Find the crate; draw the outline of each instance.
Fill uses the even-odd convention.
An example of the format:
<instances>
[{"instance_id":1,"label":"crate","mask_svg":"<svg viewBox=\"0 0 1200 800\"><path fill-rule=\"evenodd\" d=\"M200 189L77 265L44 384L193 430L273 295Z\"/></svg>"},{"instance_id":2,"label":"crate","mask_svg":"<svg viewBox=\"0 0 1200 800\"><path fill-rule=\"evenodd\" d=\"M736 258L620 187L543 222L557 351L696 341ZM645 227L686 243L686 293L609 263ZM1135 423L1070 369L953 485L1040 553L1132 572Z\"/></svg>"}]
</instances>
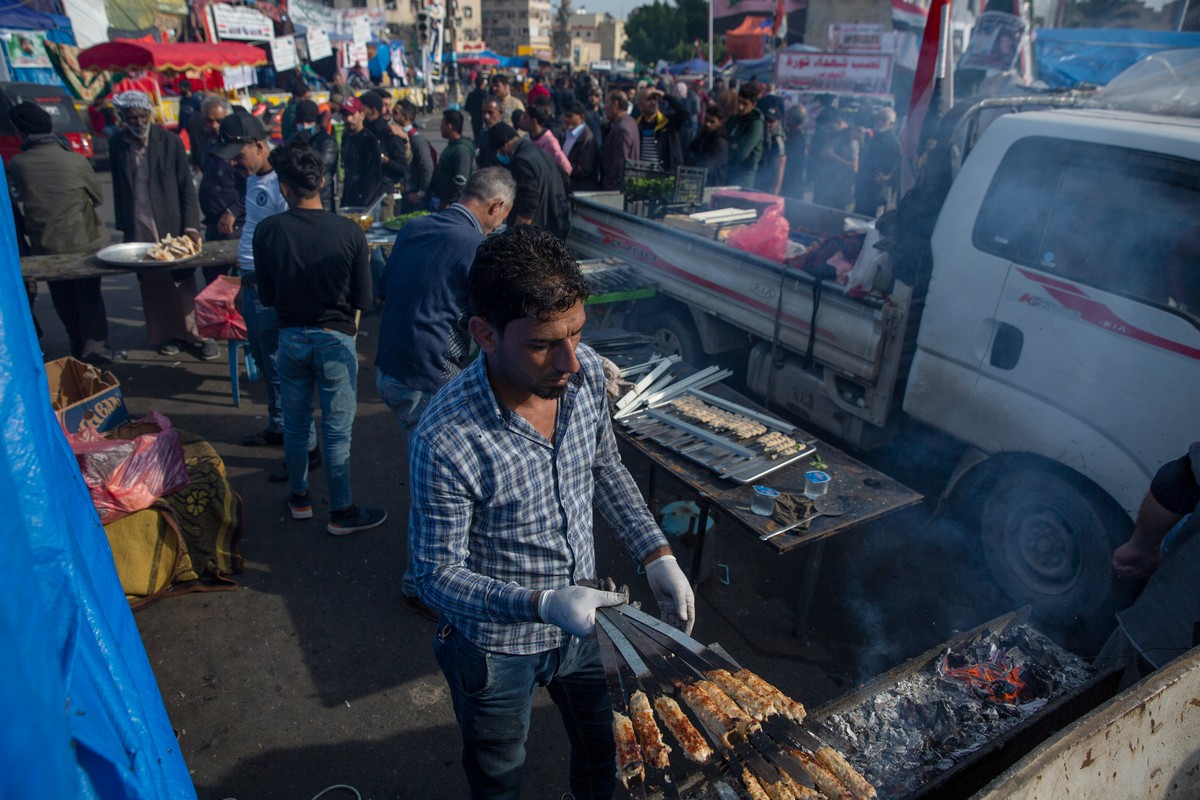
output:
<instances>
[{"instance_id":1,"label":"crate","mask_svg":"<svg viewBox=\"0 0 1200 800\"><path fill-rule=\"evenodd\" d=\"M673 200L673 204L678 205L699 206L703 204L708 168L681 166L676 168L676 174Z\"/></svg>"},{"instance_id":2,"label":"crate","mask_svg":"<svg viewBox=\"0 0 1200 800\"><path fill-rule=\"evenodd\" d=\"M627 201L643 201L668 202L673 199L675 187L675 177L665 172L657 162L626 160L623 173L623 193Z\"/></svg>"}]
</instances>

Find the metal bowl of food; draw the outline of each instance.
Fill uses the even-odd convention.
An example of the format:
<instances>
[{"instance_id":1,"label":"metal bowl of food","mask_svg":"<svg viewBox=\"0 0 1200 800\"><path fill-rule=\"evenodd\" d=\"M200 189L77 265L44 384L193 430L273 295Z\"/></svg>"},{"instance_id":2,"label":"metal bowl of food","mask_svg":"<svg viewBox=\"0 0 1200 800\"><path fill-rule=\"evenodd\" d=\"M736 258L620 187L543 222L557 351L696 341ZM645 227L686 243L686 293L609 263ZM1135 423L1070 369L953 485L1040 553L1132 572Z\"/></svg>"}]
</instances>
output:
<instances>
[{"instance_id":1,"label":"metal bowl of food","mask_svg":"<svg viewBox=\"0 0 1200 800\"><path fill-rule=\"evenodd\" d=\"M347 206L338 209L338 214L355 222L365 232L370 230L375 221L375 211L374 207Z\"/></svg>"}]
</instances>

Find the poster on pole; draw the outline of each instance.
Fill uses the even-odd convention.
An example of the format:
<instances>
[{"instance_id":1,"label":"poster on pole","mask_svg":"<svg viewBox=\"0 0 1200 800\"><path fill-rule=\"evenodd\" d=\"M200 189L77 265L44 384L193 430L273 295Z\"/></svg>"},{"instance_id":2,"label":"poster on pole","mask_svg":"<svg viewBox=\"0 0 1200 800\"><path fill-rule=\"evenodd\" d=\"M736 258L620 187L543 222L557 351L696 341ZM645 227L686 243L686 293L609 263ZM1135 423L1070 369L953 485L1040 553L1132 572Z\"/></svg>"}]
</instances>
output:
<instances>
[{"instance_id":1,"label":"poster on pole","mask_svg":"<svg viewBox=\"0 0 1200 800\"><path fill-rule=\"evenodd\" d=\"M351 39L356 44L365 44L371 40L371 23L370 18L365 15L360 15L352 18L351 25Z\"/></svg>"},{"instance_id":2,"label":"poster on pole","mask_svg":"<svg viewBox=\"0 0 1200 800\"><path fill-rule=\"evenodd\" d=\"M271 46L272 64L277 72L282 72L294 68L298 63L294 35L287 35L271 39Z\"/></svg>"},{"instance_id":3,"label":"poster on pole","mask_svg":"<svg viewBox=\"0 0 1200 800\"><path fill-rule=\"evenodd\" d=\"M309 28L306 35L309 57L310 61L317 61L332 56L333 53L329 38L326 32L321 30L316 30Z\"/></svg>"},{"instance_id":4,"label":"poster on pole","mask_svg":"<svg viewBox=\"0 0 1200 800\"><path fill-rule=\"evenodd\" d=\"M365 43L356 44L352 42L341 42L342 49L343 62L346 67L352 67L359 65L365 68L368 62L368 58L367 47Z\"/></svg>"},{"instance_id":5,"label":"poster on pole","mask_svg":"<svg viewBox=\"0 0 1200 800\"><path fill-rule=\"evenodd\" d=\"M239 89L254 85L257 80L256 69L251 66L237 66L233 67L226 67L222 69L224 87L227 89Z\"/></svg>"},{"instance_id":6,"label":"poster on pole","mask_svg":"<svg viewBox=\"0 0 1200 800\"><path fill-rule=\"evenodd\" d=\"M828 52L794 53L783 52L778 54L776 70L776 84L778 89L791 91L881 95L889 93L892 73L892 57L888 54L851 54Z\"/></svg>"},{"instance_id":7,"label":"poster on pole","mask_svg":"<svg viewBox=\"0 0 1200 800\"><path fill-rule=\"evenodd\" d=\"M831 49L846 52L891 52L884 47L884 29L882 24L843 23L832 23L829 27L829 40Z\"/></svg>"},{"instance_id":8,"label":"poster on pole","mask_svg":"<svg viewBox=\"0 0 1200 800\"><path fill-rule=\"evenodd\" d=\"M43 31L26 30L0 29L0 38L5 44L9 66L16 68L48 68L52 66L44 45L45 35Z\"/></svg>"},{"instance_id":9,"label":"poster on pole","mask_svg":"<svg viewBox=\"0 0 1200 800\"><path fill-rule=\"evenodd\" d=\"M1025 20L1008 14L999 12L986 12L977 19L965 53L957 65L957 69L971 69L1008 71L1016 68L1021 47L1027 34Z\"/></svg>"},{"instance_id":10,"label":"poster on pole","mask_svg":"<svg viewBox=\"0 0 1200 800\"><path fill-rule=\"evenodd\" d=\"M220 40L257 41L268 41L274 37L274 27L271 19L253 8L219 3L214 3L208 7L212 15L214 31Z\"/></svg>"}]
</instances>

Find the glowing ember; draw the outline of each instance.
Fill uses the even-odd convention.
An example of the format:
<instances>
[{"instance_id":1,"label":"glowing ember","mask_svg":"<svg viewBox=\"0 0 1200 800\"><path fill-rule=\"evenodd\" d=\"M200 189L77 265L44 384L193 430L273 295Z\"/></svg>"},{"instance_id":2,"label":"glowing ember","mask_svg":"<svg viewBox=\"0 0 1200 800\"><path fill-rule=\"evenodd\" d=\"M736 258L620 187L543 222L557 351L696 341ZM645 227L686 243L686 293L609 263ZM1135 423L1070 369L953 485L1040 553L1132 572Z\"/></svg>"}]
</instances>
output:
<instances>
[{"instance_id":1,"label":"glowing ember","mask_svg":"<svg viewBox=\"0 0 1200 800\"><path fill-rule=\"evenodd\" d=\"M1028 703L1045 696L1048 688L1043 680L1037 675L1029 662L1017 664L1012 661L1005 650L992 646L986 655L972 659L949 650L943 656L937 668L937 674L946 679L963 683L974 696L996 702L1017 705Z\"/></svg>"}]
</instances>

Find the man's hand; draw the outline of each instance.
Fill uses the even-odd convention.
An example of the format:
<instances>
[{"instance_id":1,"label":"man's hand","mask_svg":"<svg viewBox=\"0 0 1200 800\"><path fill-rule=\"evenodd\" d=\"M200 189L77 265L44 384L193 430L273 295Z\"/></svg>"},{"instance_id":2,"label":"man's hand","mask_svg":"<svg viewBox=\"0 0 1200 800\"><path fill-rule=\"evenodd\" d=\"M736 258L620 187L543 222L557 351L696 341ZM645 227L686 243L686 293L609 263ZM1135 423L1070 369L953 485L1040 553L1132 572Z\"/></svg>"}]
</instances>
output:
<instances>
[{"instance_id":1,"label":"man's hand","mask_svg":"<svg viewBox=\"0 0 1200 800\"><path fill-rule=\"evenodd\" d=\"M217 226L217 231L223 235L227 235L232 234L236 220L234 215L228 211L224 211L218 221Z\"/></svg>"},{"instance_id":2,"label":"man's hand","mask_svg":"<svg viewBox=\"0 0 1200 800\"><path fill-rule=\"evenodd\" d=\"M538 600L538 616L546 622L558 626L568 633L581 638L591 638L595 631L595 610L599 608L621 605L627 601L625 595L614 592L602 591L582 586L576 585L559 589L544 591Z\"/></svg>"},{"instance_id":3,"label":"man's hand","mask_svg":"<svg viewBox=\"0 0 1200 800\"><path fill-rule=\"evenodd\" d=\"M407 202L414 206L419 206L425 195L421 192L411 192L406 195L405 198Z\"/></svg>"},{"instance_id":4,"label":"man's hand","mask_svg":"<svg viewBox=\"0 0 1200 800\"><path fill-rule=\"evenodd\" d=\"M199 246L202 242L202 238L200 233L196 228L184 228L183 234L192 239L195 244Z\"/></svg>"},{"instance_id":5,"label":"man's hand","mask_svg":"<svg viewBox=\"0 0 1200 800\"><path fill-rule=\"evenodd\" d=\"M1157 568L1161 560L1160 552L1158 547L1146 547L1132 539L1121 546L1114 552L1112 564L1115 572L1121 577L1147 580Z\"/></svg>"},{"instance_id":6,"label":"man's hand","mask_svg":"<svg viewBox=\"0 0 1200 800\"><path fill-rule=\"evenodd\" d=\"M675 556L665 555L650 562L645 567L648 582L660 609L660 619L690 635L695 622L695 600L694 593L685 575L678 565Z\"/></svg>"}]
</instances>

